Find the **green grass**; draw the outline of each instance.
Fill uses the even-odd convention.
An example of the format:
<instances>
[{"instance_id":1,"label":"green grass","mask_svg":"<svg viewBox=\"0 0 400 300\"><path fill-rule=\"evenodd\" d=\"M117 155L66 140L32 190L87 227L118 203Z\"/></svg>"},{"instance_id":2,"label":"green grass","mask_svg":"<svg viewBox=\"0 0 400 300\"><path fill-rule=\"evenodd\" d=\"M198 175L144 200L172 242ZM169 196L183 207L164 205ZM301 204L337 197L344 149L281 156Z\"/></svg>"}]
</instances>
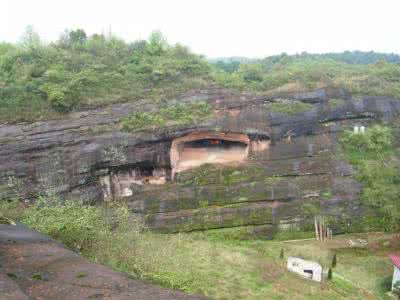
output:
<instances>
[{"instance_id":1,"label":"green grass","mask_svg":"<svg viewBox=\"0 0 400 300\"><path fill-rule=\"evenodd\" d=\"M272 103L269 107L272 112L277 113L291 115L311 110L313 106L312 104L298 101L291 101L289 102L278 102Z\"/></svg>"},{"instance_id":2,"label":"green grass","mask_svg":"<svg viewBox=\"0 0 400 300\"><path fill-rule=\"evenodd\" d=\"M161 108L158 112L136 112L127 117L123 118L121 121L124 131L132 131L146 129L155 129L173 125L185 125L192 124L205 119L211 115L211 108L206 102L200 101L195 103L183 104L178 104Z\"/></svg>"},{"instance_id":3,"label":"green grass","mask_svg":"<svg viewBox=\"0 0 400 300\"><path fill-rule=\"evenodd\" d=\"M32 278L36 280L43 280L43 277L41 273L36 273L32 275Z\"/></svg>"},{"instance_id":4,"label":"green grass","mask_svg":"<svg viewBox=\"0 0 400 300\"><path fill-rule=\"evenodd\" d=\"M9 224L20 218L24 215L25 208L23 204L16 200L7 200L5 199L1 200L0 198L0 224Z\"/></svg>"},{"instance_id":5,"label":"green grass","mask_svg":"<svg viewBox=\"0 0 400 300\"><path fill-rule=\"evenodd\" d=\"M224 235L215 235L206 233L165 235L152 233L144 229L140 223L128 218L128 211L123 207L90 207L71 202L62 204L49 200L42 200L36 205L26 209L20 216L22 221L30 226L59 240L91 260L108 266L136 278L146 279L166 287L180 289L190 293L202 294L217 299L374 299L385 299L384 295L387 290L387 279L391 275L392 267L386 254L400 247L398 238L390 235L378 234L337 236L333 241L323 243L313 240L290 242L281 234L282 241L237 240L228 233ZM325 267L330 267L334 252L337 256L337 265L334 269L333 280L322 284L302 279L286 270L285 263L287 256L298 256L319 262ZM348 248L348 240L362 237L370 242L366 249L356 249ZM280 258L281 249L284 249L284 259ZM77 273L76 278L83 278L83 274Z\"/></svg>"},{"instance_id":6,"label":"green grass","mask_svg":"<svg viewBox=\"0 0 400 300\"><path fill-rule=\"evenodd\" d=\"M334 109L338 107L343 106L346 104L346 100L342 99L333 98L335 99L330 99L328 103L331 109Z\"/></svg>"},{"instance_id":7,"label":"green grass","mask_svg":"<svg viewBox=\"0 0 400 300\"><path fill-rule=\"evenodd\" d=\"M315 237L315 232L310 231L306 231L291 229L287 230L282 230L277 232L274 236L274 240L280 241L291 240L296 240L307 239Z\"/></svg>"},{"instance_id":8,"label":"green grass","mask_svg":"<svg viewBox=\"0 0 400 300\"><path fill-rule=\"evenodd\" d=\"M8 275L7 276L14 279L18 278L18 276L14 273L10 272L6 274Z\"/></svg>"},{"instance_id":9,"label":"green grass","mask_svg":"<svg viewBox=\"0 0 400 300\"><path fill-rule=\"evenodd\" d=\"M76 278L83 278L87 276L88 275L84 272L79 272L76 274Z\"/></svg>"}]
</instances>

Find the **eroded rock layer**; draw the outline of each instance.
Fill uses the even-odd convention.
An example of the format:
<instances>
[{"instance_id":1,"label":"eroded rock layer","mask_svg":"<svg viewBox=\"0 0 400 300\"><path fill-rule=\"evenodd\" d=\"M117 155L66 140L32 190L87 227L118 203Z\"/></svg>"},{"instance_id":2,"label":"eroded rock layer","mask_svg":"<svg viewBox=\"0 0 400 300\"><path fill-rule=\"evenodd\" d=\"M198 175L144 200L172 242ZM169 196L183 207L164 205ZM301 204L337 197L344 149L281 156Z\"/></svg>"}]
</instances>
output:
<instances>
[{"instance_id":1,"label":"eroded rock layer","mask_svg":"<svg viewBox=\"0 0 400 300\"><path fill-rule=\"evenodd\" d=\"M283 99L242 94L218 88L200 91L193 91L169 103L205 101L212 107L213 116L200 123L181 126L168 124L162 128L123 132L120 122L122 118L139 110L150 112L157 110L157 106L146 101L113 105L105 108L71 114L66 119L26 124L0 124L0 198L19 197L32 200L41 192L54 193L64 198L93 202L124 200L132 212L143 219L149 227L164 232L171 232L233 227L242 227L251 232L274 233L277 229L307 222L309 206L316 204L323 213L344 220L356 218L363 212L357 197L362 187L351 177L353 170L341 157L338 148L338 138L343 129L361 125L367 127L377 121L395 121L400 111L400 100L386 97L353 97L339 92L323 91L285 95L284 102L299 101L312 103L311 109L295 113L274 112L273 103ZM342 98L342 105L330 105L330 98Z\"/></svg>"}]
</instances>

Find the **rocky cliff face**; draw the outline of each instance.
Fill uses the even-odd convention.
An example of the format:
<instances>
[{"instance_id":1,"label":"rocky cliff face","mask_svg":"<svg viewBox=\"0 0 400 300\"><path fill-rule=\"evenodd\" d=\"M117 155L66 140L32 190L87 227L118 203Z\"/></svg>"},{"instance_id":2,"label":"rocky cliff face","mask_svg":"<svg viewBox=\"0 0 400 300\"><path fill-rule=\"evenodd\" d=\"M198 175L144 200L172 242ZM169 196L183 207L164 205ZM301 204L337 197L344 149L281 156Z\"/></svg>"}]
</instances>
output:
<instances>
[{"instance_id":1,"label":"rocky cliff face","mask_svg":"<svg viewBox=\"0 0 400 300\"><path fill-rule=\"evenodd\" d=\"M351 176L352 168L342 160L338 148L338 136L344 128L359 125L369 126L372 122L393 120L400 112L400 100L384 97L353 97L335 92L321 91L271 98L237 93L217 87L208 90L194 91L167 103L207 101L213 110L213 116L201 123L182 126L166 126L162 128L124 132L121 128L120 119L136 111L156 112L157 106L146 101L121 104L72 114L64 119L26 124L0 124L0 198L20 197L32 200L42 192L53 193L65 198L93 202L117 200L126 201L132 212L141 217L149 227L164 232L188 231L230 227L241 227L248 233L272 233L277 229L304 223L308 216L307 209L314 204L325 214L344 220L354 218L362 212L358 199L360 186ZM293 101L309 104L306 110L295 112L274 109L274 103L289 104Z\"/></svg>"}]
</instances>

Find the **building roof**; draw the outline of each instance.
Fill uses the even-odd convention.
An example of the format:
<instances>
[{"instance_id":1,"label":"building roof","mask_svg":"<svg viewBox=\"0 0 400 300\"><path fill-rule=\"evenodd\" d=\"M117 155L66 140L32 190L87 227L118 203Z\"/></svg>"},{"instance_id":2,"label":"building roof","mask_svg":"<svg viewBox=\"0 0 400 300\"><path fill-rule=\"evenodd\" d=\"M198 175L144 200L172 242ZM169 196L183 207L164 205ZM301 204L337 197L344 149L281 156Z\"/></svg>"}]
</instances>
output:
<instances>
[{"instance_id":1,"label":"building roof","mask_svg":"<svg viewBox=\"0 0 400 300\"><path fill-rule=\"evenodd\" d=\"M294 263L301 268L306 269L317 270L321 270L322 272L322 267L319 263L311 261L308 261L300 258L294 257L288 257L288 264L292 264Z\"/></svg>"},{"instance_id":2,"label":"building roof","mask_svg":"<svg viewBox=\"0 0 400 300\"><path fill-rule=\"evenodd\" d=\"M389 256L393 263L397 268L400 268L400 254L393 254L389 255Z\"/></svg>"}]
</instances>

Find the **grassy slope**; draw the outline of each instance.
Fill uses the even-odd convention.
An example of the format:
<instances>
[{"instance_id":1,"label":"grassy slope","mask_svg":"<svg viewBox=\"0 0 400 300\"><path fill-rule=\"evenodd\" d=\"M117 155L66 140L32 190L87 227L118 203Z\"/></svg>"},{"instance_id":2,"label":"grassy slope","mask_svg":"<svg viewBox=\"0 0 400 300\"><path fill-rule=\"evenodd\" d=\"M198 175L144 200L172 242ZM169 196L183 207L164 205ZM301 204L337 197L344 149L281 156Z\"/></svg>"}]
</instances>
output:
<instances>
[{"instance_id":1,"label":"grassy slope","mask_svg":"<svg viewBox=\"0 0 400 300\"><path fill-rule=\"evenodd\" d=\"M140 265L143 269L142 276L166 286L180 288L188 292L199 293L218 299L385 299L384 293L388 291L392 267L386 255L393 245L389 241L390 235L375 234L363 235L373 246L369 249L356 249L348 248L348 240L356 238L355 236L341 236L331 242L321 243L314 241L282 242L272 241L244 241L212 240L196 235L160 235L148 234L140 239L135 246L121 245L106 248L109 252L106 256L104 250L94 255L97 261L110 265L114 268L137 276L134 266ZM321 284L306 280L286 271L285 260L280 260L279 255L282 247L286 255L295 255L321 262L325 267L330 265L333 253L337 253L338 264L334 271L333 281ZM109 260L116 253L124 254L117 260ZM142 262L138 262L137 255L141 256Z\"/></svg>"},{"instance_id":2,"label":"grassy slope","mask_svg":"<svg viewBox=\"0 0 400 300\"><path fill-rule=\"evenodd\" d=\"M386 254L400 248L400 240L398 236L387 234L338 235L334 240L322 243L313 240L285 241L266 241L256 240L242 241L223 238L205 233L166 235L152 233L142 229L140 225L129 220L128 209L122 208L105 210L98 207L85 207L71 201L63 205L47 205L42 199L38 205L24 210L19 206L7 204L4 200L0 202L0 216L11 218L21 218L25 224L57 239L93 261L104 264L135 277L150 280L164 286L183 290L190 293L198 293L219 299L386 299L385 293L389 290L392 266ZM286 271L285 260L280 259L281 248L286 256L293 255L320 262L325 267L329 267L334 253L337 253L337 262L332 281L321 284L306 280ZM349 248L348 240L360 237L369 241L368 247L364 249ZM119 224L116 228L110 224Z\"/></svg>"}]
</instances>

